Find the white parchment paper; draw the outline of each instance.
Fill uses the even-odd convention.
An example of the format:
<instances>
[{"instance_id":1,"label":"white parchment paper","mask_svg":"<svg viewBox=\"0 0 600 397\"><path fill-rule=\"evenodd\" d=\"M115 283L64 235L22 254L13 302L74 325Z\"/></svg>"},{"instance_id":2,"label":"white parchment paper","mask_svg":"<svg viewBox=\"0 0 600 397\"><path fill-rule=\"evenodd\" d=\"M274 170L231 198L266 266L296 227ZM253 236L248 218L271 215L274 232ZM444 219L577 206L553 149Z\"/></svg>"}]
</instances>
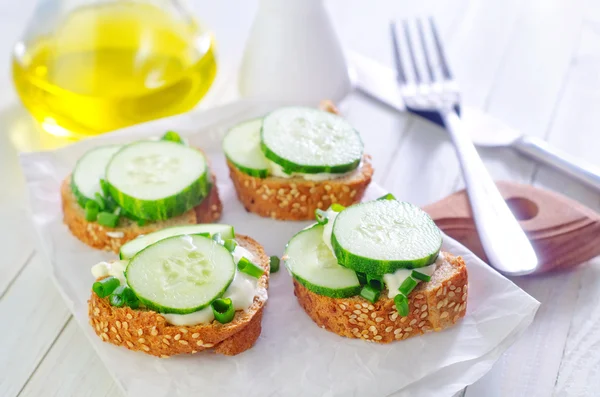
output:
<instances>
[{"instance_id":1,"label":"white parchment paper","mask_svg":"<svg viewBox=\"0 0 600 397\"><path fill-rule=\"evenodd\" d=\"M73 237L63 223L59 191L61 181L69 174L78 158L91 147L159 135L168 129L176 130L206 152L216 173L224 210L223 223L234 224L236 232L250 235L263 244L270 255L281 255L288 238L309 223L273 221L250 214L237 202L220 147L220 141L227 127L243 120L262 115L277 104L241 101L233 104L203 112L191 113L137 126L75 144L63 149L21 155L21 162L26 178L34 223L49 261L52 277L72 312L117 383L129 396L166 397L199 395L208 396L417 396L449 396L480 378L531 322L539 305L537 301L481 261L460 244L446 237L444 249L464 257L469 271L469 297L466 317L451 329L386 345L382 345L344 338L317 327L300 308L293 294L291 279L284 269L272 276L261 336L253 348L235 357L227 357L204 353L183 357L160 359L101 342L88 323L87 304L93 279L89 268L100 260L115 259L116 255L91 249ZM366 199L376 198L385 193L374 183L368 190Z\"/></svg>"}]
</instances>

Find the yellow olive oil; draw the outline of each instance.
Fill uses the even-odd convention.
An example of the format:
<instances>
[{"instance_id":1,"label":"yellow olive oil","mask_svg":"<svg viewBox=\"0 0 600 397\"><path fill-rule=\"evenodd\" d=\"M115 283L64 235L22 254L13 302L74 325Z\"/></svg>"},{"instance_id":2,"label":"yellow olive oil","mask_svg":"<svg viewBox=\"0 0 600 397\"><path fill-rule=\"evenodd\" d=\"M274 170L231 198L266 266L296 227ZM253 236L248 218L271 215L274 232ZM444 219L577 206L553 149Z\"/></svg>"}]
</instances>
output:
<instances>
[{"instance_id":1,"label":"yellow olive oil","mask_svg":"<svg viewBox=\"0 0 600 397\"><path fill-rule=\"evenodd\" d=\"M149 4L124 1L83 7L70 13L52 35L17 44L13 61L13 79L21 100L46 131L52 134L76 138L97 134L137 123L184 112L192 108L206 94L216 75L216 66L213 38L185 15L177 16Z\"/></svg>"}]
</instances>

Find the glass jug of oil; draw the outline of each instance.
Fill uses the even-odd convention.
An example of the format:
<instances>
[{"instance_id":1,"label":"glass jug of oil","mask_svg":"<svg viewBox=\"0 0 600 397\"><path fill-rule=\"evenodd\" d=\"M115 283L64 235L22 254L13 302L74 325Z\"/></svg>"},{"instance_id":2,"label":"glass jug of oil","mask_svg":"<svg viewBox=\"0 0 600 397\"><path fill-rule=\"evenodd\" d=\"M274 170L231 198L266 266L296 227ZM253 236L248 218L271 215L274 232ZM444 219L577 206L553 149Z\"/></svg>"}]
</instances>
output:
<instances>
[{"instance_id":1,"label":"glass jug of oil","mask_svg":"<svg viewBox=\"0 0 600 397\"><path fill-rule=\"evenodd\" d=\"M21 100L45 131L55 135L77 138L93 135L141 122L184 112L190 109L206 94L216 75L216 66L213 37L175 0L39 0L38 7L22 40L15 45L13 60L13 80Z\"/></svg>"}]
</instances>

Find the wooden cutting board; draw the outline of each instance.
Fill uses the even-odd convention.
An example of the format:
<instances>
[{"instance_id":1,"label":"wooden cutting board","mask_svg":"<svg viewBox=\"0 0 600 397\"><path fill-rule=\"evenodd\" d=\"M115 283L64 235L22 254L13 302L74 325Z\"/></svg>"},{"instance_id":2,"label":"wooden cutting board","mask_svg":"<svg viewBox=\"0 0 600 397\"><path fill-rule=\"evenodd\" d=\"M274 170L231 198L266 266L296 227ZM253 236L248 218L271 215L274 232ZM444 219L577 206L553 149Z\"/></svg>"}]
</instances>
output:
<instances>
[{"instance_id":1,"label":"wooden cutting board","mask_svg":"<svg viewBox=\"0 0 600 397\"><path fill-rule=\"evenodd\" d=\"M600 254L600 215L579 203L562 195L522 184L501 181L497 183L498 188L527 234L538 256L540 263L540 272L566 268L578 265ZM424 208L438 225L446 234L459 241L485 261L487 260L476 230L466 192L462 190Z\"/></svg>"}]
</instances>

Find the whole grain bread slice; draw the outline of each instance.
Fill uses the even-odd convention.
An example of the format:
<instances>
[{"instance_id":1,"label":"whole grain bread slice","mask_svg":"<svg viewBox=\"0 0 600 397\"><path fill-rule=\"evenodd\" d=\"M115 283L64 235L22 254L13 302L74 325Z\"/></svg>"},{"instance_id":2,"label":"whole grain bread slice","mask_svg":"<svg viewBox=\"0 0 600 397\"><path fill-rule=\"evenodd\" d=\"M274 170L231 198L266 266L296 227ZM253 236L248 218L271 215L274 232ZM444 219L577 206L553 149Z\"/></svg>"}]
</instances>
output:
<instances>
[{"instance_id":1,"label":"whole grain bread slice","mask_svg":"<svg viewBox=\"0 0 600 397\"><path fill-rule=\"evenodd\" d=\"M399 316L393 300L388 297L387 291L383 291L378 301L372 304L359 296L347 298L332 298L316 294L305 287L294 279L294 292L301 306L316 324L323 328L342 336L382 343L388 343L396 340L400 340L434 331L440 331L453 325L461 318L465 316L467 304L468 275L466 266L462 258L443 252L443 257L429 281L420 283L409 295L409 315L405 317Z\"/></svg>"},{"instance_id":2,"label":"whole grain bread slice","mask_svg":"<svg viewBox=\"0 0 600 397\"><path fill-rule=\"evenodd\" d=\"M261 322L264 306L266 302L270 267L269 259L261 245L250 237L240 235L236 235L237 242L253 254L255 263L266 271L258 280L258 292L251 307L244 311L237 311L232 322L225 324L214 321L209 324L200 324L193 326L177 326L168 324L162 315L151 310L133 309L126 307L119 308L110 305L108 298L101 298L92 291L88 305L88 312L91 326L102 340L131 350L138 351L163 358L178 354L196 353L205 350L211 350L217 353L227 355L236 355L252 347L261 333Z\"/></svg>"},{"instance_id":3,"label":"whole grain bread slice","mask_svg":"<svg viewBox=\"0 0 600 397\"><path fill-rule=\"evenodd\" d=\"M216 222L221 217L222 207L215 181L214 174L212 187L208 196L197 206L181 215L162 221L150 222L143 226L139 226L136 222L123 217L121 218L119 226L112 228L101 225L96 222L88 222L85 217L85 211L79 204L71 188L71 174L63 180L61 187L61 197L63 213L63 221L68 227L73 235L86 244L94 248L118 253L122 245L140 235L150 233L167 227L191 224Z\"/></svg>"},{"instance_id":4,"label":"whole grain bread slice","mask_svg":"<svg viewBox=\"0 0 600 397\"><path fill-rule=\"evenodd\" d=\"M258 178L245 174L228 161L227 163L232 181L239 199L247 211L266 217L282 220L313 220L315 209L327 209L335 202L347 207L360 201L371 180L374 171L369 156L365 155L359 167L343 178L323 181L311 181L300 178L282 178L276 177Z\"/></svg>"}]
</instances>

